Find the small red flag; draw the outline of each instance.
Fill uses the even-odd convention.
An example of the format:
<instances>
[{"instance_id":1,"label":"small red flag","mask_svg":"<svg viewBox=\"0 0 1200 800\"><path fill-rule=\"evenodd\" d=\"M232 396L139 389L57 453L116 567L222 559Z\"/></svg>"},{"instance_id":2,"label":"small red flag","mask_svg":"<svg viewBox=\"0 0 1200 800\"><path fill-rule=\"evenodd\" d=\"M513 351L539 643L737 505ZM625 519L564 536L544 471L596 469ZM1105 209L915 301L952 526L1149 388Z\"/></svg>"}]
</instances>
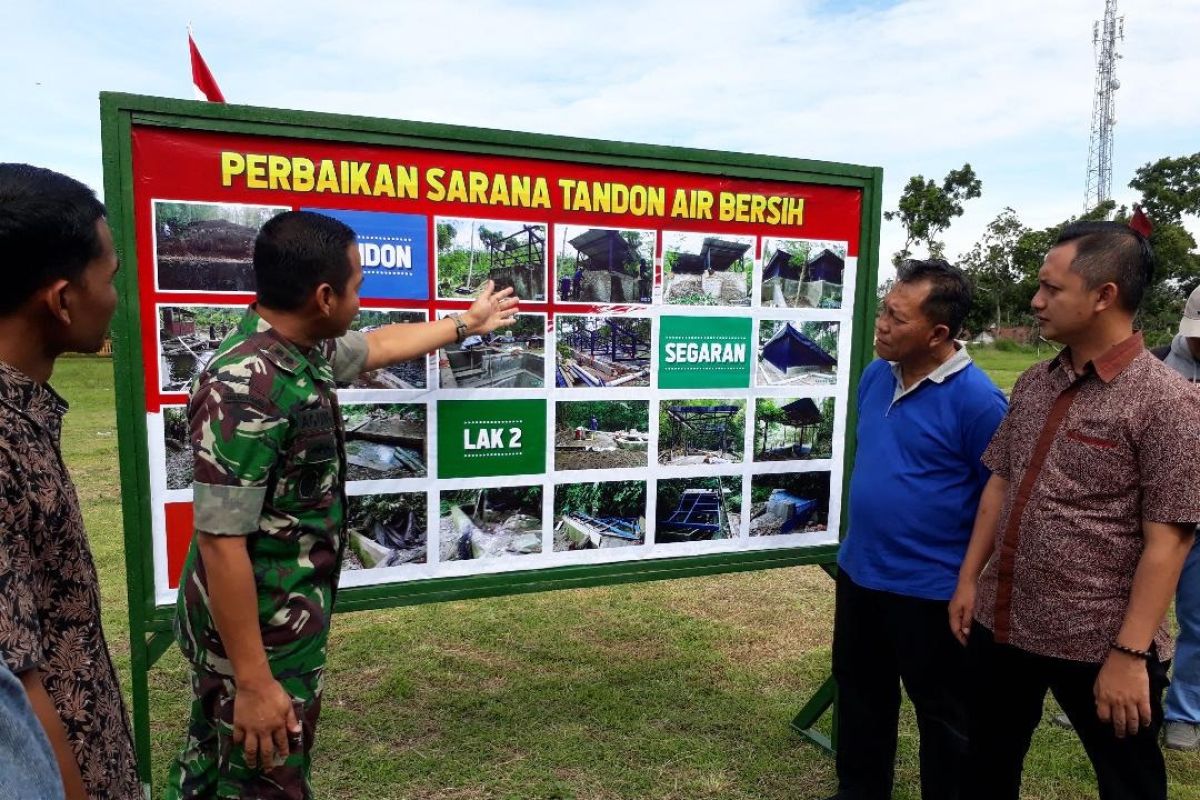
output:
<instances>
[{"instance_id":1,"label":"small red flag","mask_svg":"<svg viewBox=\"0 0 1200 800\"><path fill-rule=\"evenodd\" d=\"M201 55L195 42L189 30L188 36L193 83L198 99L204 99L210 102L217 102L224 103L225 99L205 61Z\"/></svg>"},{"instance_id":2,"label":"small red flag","mask_svg":"<svg viewBox=\"0 0 1200 800\"><path fill-rule=\"evenodd\" d=\"M1153 228L1151 221L1139 205L1134 205L1134 213L1128 224L1129 227L1146 238L1149 238Z\"/></svg>"}]
</instances>

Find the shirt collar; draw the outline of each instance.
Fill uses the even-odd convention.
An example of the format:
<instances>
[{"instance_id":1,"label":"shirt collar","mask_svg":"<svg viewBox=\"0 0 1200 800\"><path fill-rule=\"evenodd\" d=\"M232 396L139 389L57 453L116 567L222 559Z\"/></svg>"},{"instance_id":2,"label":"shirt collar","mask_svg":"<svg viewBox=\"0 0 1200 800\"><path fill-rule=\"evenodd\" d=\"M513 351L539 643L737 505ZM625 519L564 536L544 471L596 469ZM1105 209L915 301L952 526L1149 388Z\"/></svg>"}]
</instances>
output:
<instances>
[{"instance_id":1,"label":"shirt collar","mask_svg":"<svg viewBox=\"0 0 1200 800\"><path fill-rule=\"evenodd\" d=\"M68 403L47 384L40 384L24 373L0 360L0 401L27 417L42 427L54 427L69 408Z\"/></svg>"},{"instance_id":2,"label":"shirt collar","mask_svg":"<svg viewBox=\"0 0 1200 800\"><path fill-rule=\"evenodd\" d=\"M239 324L239 331L248 337L257 334L266 334L275 342L262 352L278 367L294 374L306 370L311 373L314 377L332 382L332 368L324 357L319 346L304 350L275 330L258 312L255 304L250 304Z\"/></svg>"},{"instance_id":3,"label":"shirt collar","mask_svg":"<svg viewBox=\"0 0 1200 800\"><path fill-rule=\"evenodd\" d=\"M901 368L898 362L888 362L895 380L895 388L893 402L914 391L926 381L941 384L949 377L970 365L972 360L965 347L957 346L953 355L923 378L907 388L903 388L903 377Z\"/></svg>"},{"instance_id":4,"label":"shirt collar","mask_svg":"<svg viewBox=\"0 0 1200 800\"><path fill-rule=\"evenodd\" d=\"M1110 383L1145 349L1143 335L1140 331L1136 331L1131 335L1085 365L1084 373L1091 371L1104 383ZM1069 376L1075 376L1071 360L1070 347L1061 350L1056 359L1052 359L1048 365L1049 369L1062 368Z\"/></svg>"}]
</instances>

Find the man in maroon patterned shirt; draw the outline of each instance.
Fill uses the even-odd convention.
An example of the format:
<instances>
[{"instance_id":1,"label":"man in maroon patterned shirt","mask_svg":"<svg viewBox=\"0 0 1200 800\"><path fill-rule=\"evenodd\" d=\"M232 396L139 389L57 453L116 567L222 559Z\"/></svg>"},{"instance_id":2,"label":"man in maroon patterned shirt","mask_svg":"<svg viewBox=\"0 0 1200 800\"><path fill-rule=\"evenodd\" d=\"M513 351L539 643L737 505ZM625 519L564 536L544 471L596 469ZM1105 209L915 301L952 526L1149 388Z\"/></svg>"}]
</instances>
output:
<instances>
[{"instance_id":1,"label":"man in maroon patterned shirt","mask_svg":"<svg viewBox=\"0 0 1200 800\"><path fill-rule=\"evenodd\" d=\"M0 164L0 262L5 288L0 295L0 658L19 678L53 750L67 800L141 800L143 793L137 774L132 740L118 680L103 637L97 574L84 529L78 498L62 459L60 441L66 402L47 385L57 357L67 351L98 352L118 301L113 281L118 263L103 206L88 187L62 174L23 164Z\"/></svg>"},{"instance_id":2,"label":"man in maroon patterned shirt","mask_svg":"<svg viewBox=\"0 0 1200 800\"><path fill-rule=\"evenodd\" d=\"M967 797L978 800L1018 799L1024 758L1041 715L1046 691L1052 692L1085 745L1104 800L1166 800L1166 772L1157 737L1163 720L1162 698L1172 643L1164 622L1200 512L1200 394L1149 352L1133 326L1135 312L1152 275L1153 255L1143 235L1114 222L1081 222L1067 226L1045 258L1032 306L1045 336L1066 345L1057 357L1029 368L1014 385L1009 413L982 459L991 470L950 611L951 629L967 647L970 675Z\"/></svg>"}]
</instances>

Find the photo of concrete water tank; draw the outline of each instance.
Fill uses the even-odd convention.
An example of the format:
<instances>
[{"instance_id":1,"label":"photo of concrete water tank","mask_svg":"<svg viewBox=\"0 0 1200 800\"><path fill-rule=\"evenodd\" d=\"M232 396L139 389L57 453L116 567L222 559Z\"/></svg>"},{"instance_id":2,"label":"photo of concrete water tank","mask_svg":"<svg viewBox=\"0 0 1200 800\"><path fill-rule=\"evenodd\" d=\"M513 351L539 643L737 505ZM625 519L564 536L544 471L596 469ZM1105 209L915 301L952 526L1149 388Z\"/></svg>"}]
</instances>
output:
<instances>
[{"instance_id":1,"label":"photo of concrete water tank","mask_svg":"<svg viewBox=\"0 0 1200 800\"><path fill-rule=\"evenodd\" d=\"M523 301L542 302L546 301L546 225L504 221L438 217L436 221L437 244L436 279L438 297L446 299L465 299L476 296L490 278L498 290L513 286L515 295Z\"/></svg>"},{"instance_id":2,"label":"photo of concrete water tank","mask_svg":"<svg viewBox=\"0 0 1200 800\"><path fill-rule=\"evenodd\" d=\"M482 489L442 491L440 495L440 552L442 561L449 561L519 556L540 553L542 549L542 486L518 486Z\"/></svg>"},{"instance_id":3,"label":"photo of concrete water tank","mask_svg":"<svg viewBox=\"0 0 1200 800\"><path fill-rule=\"evenodd\" d=\"M410 390L425 389L428 385L428 357L420 356L411 360L360 375L351 385L351 389L383 389ZM349 326L353 330L368 332L387 325L401 323L419 323L427 321L427 313L423 311L366 309L362 309Z\"/></svg>"},{"instance_id":4,"label":"photo of concrete water tank","mask_svg":"<svg viewBox=\"0 0 1200 800\"><path fill-rule=\"evenodd\" d=\"M837 379L837 349L839 326L838 322L801 322L789 320L764 320L760 320L758 357L756 371L757 386L797 385L802 386L835 384Z\"/></svg>"},{"instance_id":5,"label":"photo of concrete water tank","mask_svg":"<svg viewBox=\"0 0 1200 800\"><path fill-rule=\"evenodd\" d=\"M760 398L756 400L753 461L778 461L823 459L832 457L832 437L835 409L834 398L804 398Z\"/></svg>"},{"instance_id":6,"label":"photo of concrete water tank","mask_svg":"<svg viewBox=\"0 0 1200 800\"><path fill-rule=\"evenodd\" d=\"M158 288L165 291L220 292L254 292L255 282L252 261L254 241L261 226L272 217L290 209L282 207L155 200L153 201L156 269Z\"/></svg>"},{"instance_id":7,"label":"photo of concrete water tank","mask_svg":"<svg viewBox=\"0 0 1200 800\"><path fill-rule=\"evenodd\" d=\"M463 342L448 344L438 352L440 388L445 389L512 388L538 388L545 385L545 356L546 317L542 314L518 314L513 325L499 329L489 334L468 336Z\"/></svg>"},{"instance_id":8,"label":"photo of concrete water tank","mask_svg":"<svg viewBox=\"0 0 1200 800\"><path fill-rule=\"evenodd\" d=\"M166 485L169 490L180 490L189 488L193 482L193 453L190 442L190 433L185 406L174 406L162 408L165 461L165 469Z\"/></svg>"},{"instance_id":9,"label":"photo of concrete water tank","mask_svg":"<svg viewBox=\"0 0 1200 800\"><path fill-rule=\"evenodd\" d=\"M654 275L655 232L651 231L605 229L559 224L554 232L559 251L555 261L554 287L560 302L635 304L651 304Z\"/></svg>"},{"instance_id":10,"label":"photo of concrete water tank","mask_svg":"<svg viewBox=\"0 0 1200 800\"><path fill-rule=\"evenodd\" d=\"M669 543L727 539L737 537L740 531L742 478L738 476L712 476L714 477L661 480L657 482L656 543Z\"/></svg>"},{"instance_id":11,"label":"photo of concrete water tank","mask_svg":"<svg viewBox=\"0 0 1200 800\"><path fill-rule=\"evenodd\" d=\"M764 474L752 476L751 484L750 536L767 536L821 532L827 530L830 492L830 472L819 472Z\"/></svg>"},{"instance_id":12,"label":"photo of concrete water tank","mask_svg":"<svg viewBox=\"0 0 1200 800\"><path fill-rule=\"evenodd\" d=\"M555 446L554 469L561 470L635 468L647 466L649 438L648 429L648 400L624 401L561 401L556 403Z\"/></svg>"},{"instance_id":13,"label":"photo of concrete water tank","mask_svg":"<svg viewBox=\"0 0 1200 800\"><path fill-rule=\"evenodd\" d=\"M847 249L846 243L797 239L765 239L763 245L763 261L760 299L763 306L803 308L838 309L842 307L845 264Z\"/></svg>"},{"instance_id":14,"label":"photo of concrete water tank","mask_svg":"<svg viewBox=\"0 0 1200 800\"><path fill-rule=\"evenodd\" d=\"M651 349L649 318L621 316L586 316L556 315L556 386L560 388L636 387L649 385Z\"/></svg>"},{"instance_id":15,"label":"photo of concrete water tank","mask_svg":"<svg viewBox=\"0 0 1200 800\"><path fill-rule=\"evenodd\" d=\"M616 481L576 484L560 484L555 487L554 504L554 552L575 550L619 548L644 544L646 527L646 484L641 481Z\"/></svg>"},{"instance_id":16,"label":"photo of concrete water tank","mask_svg":"<svg viewBox=\"0 0 1200 800\"><path fill-rule=\"evenodd\" d=\"M748 236L717 236L688 233L664 233L663 275L665 303L675 305L750 306L755 239Z\"/></svg>"},{"instance_id":17,"label":"photo of concrete water tank","mask_svg":"<svg viewBox=\"0 0 1200 800\"><path fill-rule=\"evenodd\" d=\"M426 461L427 443L425 404L357 404L345 403L340 406L344 429L347 464L347 477L348 481L381 480L423 477L427 475Z\"/></svg>"},{"instance_id":18,"label":"photo of concrete water tank","mask_svg":"<svg viewBox=\"0 0 1200 800\"><path fill-rule=\"evenodd\" d=\"M728 399L661 400L659 410L659 429L658 462L663 465L676 466L741 463L743 454L745 429L745 401Z\"/></svg>"},{"instance_id":19,"label":"photo of concrete water tank","mask_svg":"<svg viewBox=\"0 0 1200 800\"><path fill-rule=\"evenodd\" d=\"M348 545L343 566L344 570L368 569L427 563L427 495L423 492L351 496L347 498L347 519Z\"/></svg>"},{"instance_id":20,"label":"photo of concrete water tank","mask_svg":"<svg viewBox=\"0 0 1200 800\"><path fill-rule=\"evenodd\" d=\"M205 367L224 338L237 327L245 313L245 306L167 306L158 306L159 346L159 385L163 392L187 392L191 382Z\"/></svg>"}]
</instances>

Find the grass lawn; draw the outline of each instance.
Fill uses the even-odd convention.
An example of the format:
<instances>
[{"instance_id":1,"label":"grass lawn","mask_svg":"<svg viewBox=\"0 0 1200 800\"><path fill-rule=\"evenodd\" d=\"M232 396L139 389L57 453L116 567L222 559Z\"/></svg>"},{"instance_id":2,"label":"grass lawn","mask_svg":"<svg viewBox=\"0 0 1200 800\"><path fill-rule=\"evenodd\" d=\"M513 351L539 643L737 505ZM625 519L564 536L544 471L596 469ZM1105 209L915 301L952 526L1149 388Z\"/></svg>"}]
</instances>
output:
<instances>
[{"instance_id":1,"label":"grass lawn","mask_svg":"<svg viewBox=\"0 0 1200 800\"><path fill-rule=\"evenodd\" d=\"M559 592L343 615L335 620L315 773L316 795L323 799L534 800L544 799L795 800L826 797L834 790L832 761L791 732L787 723L827 674L832 620L832 583L818 568L797 568L719 577ZM102 584L105 628L126 685L129 667L124 564L110 361L80 358L61 361L53 381L72 404L64 435L65 455L78 486ZM1095 787L1081 747L1071 734L1043 724L1035 737L1026 772L1026 797L1059 800L1095 798ZM160 788L170 759L181 743L187 711L187 673L174 649L151 672L154 780ZM897 800L918 798L916 724L907 708L901 721ZM1200 756L1168 753L1173 799L1200 800ZM975 357L1007 389L1023 367L1014 354L985 352Z\"/></svg>"}]
</instances>

